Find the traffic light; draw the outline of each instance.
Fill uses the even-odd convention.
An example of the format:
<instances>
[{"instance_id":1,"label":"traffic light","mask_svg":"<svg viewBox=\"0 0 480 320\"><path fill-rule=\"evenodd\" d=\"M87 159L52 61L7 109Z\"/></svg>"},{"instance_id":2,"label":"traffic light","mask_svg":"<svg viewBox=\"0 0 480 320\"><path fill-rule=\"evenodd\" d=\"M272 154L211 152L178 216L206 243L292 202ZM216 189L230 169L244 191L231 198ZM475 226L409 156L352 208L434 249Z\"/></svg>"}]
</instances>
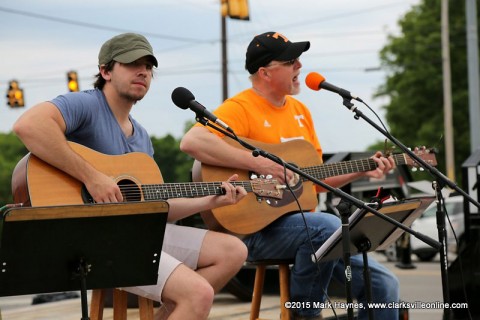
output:
<instances>
[{"instance_id":1,"label":"traffic light","mask_svg":"<svg viewBox=\"0 0 480 320\"><path fill-rule=\"evenodd\" d=\"M6 95L7 99L7 103L10 107L14 108L15 107L24 107L24 102L23 89L20 89L19 86L18 81L14 80L13 80L9 82L9 88Z\"/></svg>"},{"instance_id":2,"label":"traffic light","mask_svg":"<svg viewBox=\"0 0 480 320\"><path fill-rule=\"evenodd\" d=\"M226 17L227 16L233 19L245 20L249 20L249 11L248 0L221 0L221 10L222 16Z\"/></svg>"},{"instance_id":3,"label":"traffic light","mask_svg":"<svg viewBox=\"0 0 480 320\"><path fill-rule=\"evenodd\" d=\"M73 71L69 71L67 74L67 79L68 83L67 83L69 91L72 92L78 92L79 90L78 77L77 72Z\"/></svg>"}]
</instances>

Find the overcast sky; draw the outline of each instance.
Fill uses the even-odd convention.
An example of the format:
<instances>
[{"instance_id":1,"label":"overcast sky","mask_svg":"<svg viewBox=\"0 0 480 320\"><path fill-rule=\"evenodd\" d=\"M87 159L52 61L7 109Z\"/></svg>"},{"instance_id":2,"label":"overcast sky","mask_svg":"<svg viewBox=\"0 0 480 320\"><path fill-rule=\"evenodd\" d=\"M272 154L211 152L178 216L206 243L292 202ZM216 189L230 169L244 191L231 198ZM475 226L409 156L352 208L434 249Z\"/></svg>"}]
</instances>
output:
<instances>
[{"instance_id":1,"label":"overcast sky","mask_svg":"<svg viewBox=\"0 0 480 320\"><path fill-rule=\"evenodd\" d=\"M153 46L159 65L148 95L134 107L133 116L144 125L151 135L160 137L169 133L180 138L186 122L194 120L194 112L177 108L171 101L171 92L178 86L186 87L194 94L197 100L212 111L222 102L220 0L102 0L67 1L49 0L18 0L0 3L0 90L4 98L0 103L0 132L10 132L14 121L27 109L40 102L48 100L67 91L66 74L68 70L76 70L80 78L80 89L92 88L93 77L97 72L98 51L103 42L115 35L125 32L136 32L144 34ZM398 34L397 21L420 0L337 0L333 1L305 0L298 1L276 0L250 0L250 21L227 20L229 96L251 86L244 68L245 49L254 35L268 31L281 32L292 41L311 41L311 49L300 57L303 65L301 76L302 90L297 97L310 107L325 152L362 151L369 145L385 138L364 120L355 120L352 113L343 106L341 97L325 90L311 91L304 83L305 76L312 71L320 73L331 83L346 89L359 96L383 118L382 106L386 101L372 98L373 93L384 82L385 74L382 70L371 71L379 66L378 51L385 45L388 34ZM7 106L5 96L9 82L12 78L18 80L25 96L26 108L12 109ZM371 119L377 121L366 107L356 102L357 106Z\"/></svg>"}]
</instances>

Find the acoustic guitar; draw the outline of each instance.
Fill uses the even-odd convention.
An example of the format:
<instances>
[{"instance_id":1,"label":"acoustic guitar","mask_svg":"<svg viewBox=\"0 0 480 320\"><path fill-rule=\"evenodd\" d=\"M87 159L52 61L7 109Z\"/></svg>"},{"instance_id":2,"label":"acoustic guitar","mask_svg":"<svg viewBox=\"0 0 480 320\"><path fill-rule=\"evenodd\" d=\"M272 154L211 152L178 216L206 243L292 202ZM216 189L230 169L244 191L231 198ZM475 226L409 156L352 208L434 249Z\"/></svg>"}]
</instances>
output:
<instances>
[{"instance_id":1,"label":"acoustic guitar","mask_svg":"<svg viewBox=\"0 0 480 320\"><path fill-rule=\"evenodd\" d=\"M226 231L240 235L247 235L259 231L277 219L290 212L299 211L298 205L294 198L297 198L303 211L314 210L318 203L317 195L311 181L300 178L297 184L291 188L295 196L289 190L285 190L282 199L263 199L249 194L240 202L233 206L222 207L207 211L201 212L202 219L209 229L219 231ZM312 144L304 140L294 140L277 144L269 144L242 138L242 140L279 157L285 161L291 163L307 174L320 180L349 173L370 171L377 167L376 163L372 158L339 162L328 164L323 164ZM192 170L193 181L207 181L223 179L236 172L241 180L247 180L256 173L227 167L214 166L195 161ZM414 153L432 166L437 165L435 154L429 149L419 149ZM405 153L391 155L397 165L407 165L417 167L417 163ZM237 142L226 137L224 140L231 145L240 148L244 148Z\"/></svg>"},{"instance_id":2,"label":"acoustic guitar","mask_svg":"<svg viewBox=\"0 0 480 320\"><path fill-rule=\"evenodd\" d=\"M121 191L125 202L163 200L184 197L200 197L210 195L218 195L225 194L220 182L166 183L165 184L158 166L154 160L145 153L137 152L128 153L123 155L106 155L76 143L69 142L71 148L97 169L115 180ZM43 161L34 155L29 153L17 163L12 175L12 190L15 203L21 203L25 206L40 206L86 204L94 202L92 198L82 183L69 175ZM245 181L231 181L234 186L241 186L258 197L264 199L282 199L284 185L280 185L273 179L266 179L259 178Z\"/></svg>"}]
</instances>

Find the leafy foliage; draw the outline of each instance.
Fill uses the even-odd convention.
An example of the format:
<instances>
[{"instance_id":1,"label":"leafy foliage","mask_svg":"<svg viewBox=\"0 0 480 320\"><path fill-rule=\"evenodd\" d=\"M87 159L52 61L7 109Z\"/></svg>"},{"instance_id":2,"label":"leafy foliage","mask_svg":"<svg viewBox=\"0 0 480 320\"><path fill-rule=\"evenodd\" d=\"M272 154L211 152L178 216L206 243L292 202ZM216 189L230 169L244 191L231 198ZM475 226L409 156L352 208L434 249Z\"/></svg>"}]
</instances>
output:
<instances>
[{"instance_id":1,"label":"leafy foliage","mask_svg":"<svg viewBox=\"0 0 480 320\"><path fill-rule=\"evenodd\" d=\"M11 180L13 171L16 165L21 158L28 152L21 141L13 134L9 133L10 134L0 134L0 206L11 203L13 201L11 189Z\"/></svg>"},{"instance_id":2,"label":"leafy foliage","mask_svg":"<svg viewBox=\"0 0 480 320\"><path fill-rule=\"evenodd\" d=\"M154 158L161 171L164 182L184 182L191 181L191 177L190 170L193 164L193 159L185 153L181 152L179 147L180 141L169 134L161 138L151 137L151 138L154 149Z\"/></svg>"},{"instance_id":3,"label":"leafy foliage","mask_svg":"<svg viewBox=\"0 0 480 320\"><path fill-rule=\"evenodd\" d=\"M386 119L392 134L399 140L409 145L434 147L439 150L437 157L440 171L445 172L443 97L443 86L441 40L441 2L434 0L423 0L420 4L412 8L399 22L402 33L398 36L390 35L387 44L380 52L382 67L386 69L388 73L385 83L377 89L376 96L387 96L390 101L384 107L386 111ZM450 62L451 60L452 90L453 133L455 149L454 155L457 181L460 177L461 164L470 154L470 144L468 112L468 92L465 13L465 2L449 0L449 8Z\"/></svg>"}]
</instances>

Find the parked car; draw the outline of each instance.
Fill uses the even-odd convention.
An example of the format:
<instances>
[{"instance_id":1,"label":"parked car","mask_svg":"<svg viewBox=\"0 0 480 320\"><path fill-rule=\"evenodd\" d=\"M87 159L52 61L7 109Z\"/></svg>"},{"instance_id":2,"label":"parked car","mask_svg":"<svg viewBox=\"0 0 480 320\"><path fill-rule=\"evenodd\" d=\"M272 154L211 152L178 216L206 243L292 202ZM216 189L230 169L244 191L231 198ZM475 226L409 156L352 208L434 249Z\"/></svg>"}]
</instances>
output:
<instances>
[{"instance_id":1,"label":"parked car","mask_svg":"<svg viewBox=\"0 0 480 320\"><path fill-rule=\"evenodd\" d=\"M465 227L464 220L463 196L451 196L445 199L445 208L448 218L445 214L445 227L447 238L447 251L453 253L457 253L458 247L463 240ZM436 214L437 210L437 202L433 202L424 212L421 216L412 223L412 229L433 239L438 240L438 234ZM427 244L413 236L410 236L410 244L411 252L417 256L420 261L432 261L438 253L437 249L433 248ZM397 261L398 257L395 243L384 251L389 261ZM456 236L457 240L455 239L454 232Z\"/></svg>"},{"instance_id":2,"label":"parked car","mask_svg":"<svg viewBox=\"0 0 480 320\"><path fill-rule=\"evenodd\" d=\"M445 217L445 226L447 237L447 248L448 252L457 253L458 245L463 238L465 228L464 219L463 196L452 196L445 199L445 210L447 214ZM412 224L412 228L416 231L438 240L437 217L436 219L437 203L435 202L429 206L421 216ZM410 242L412 253L416 255L422 261L430 261L435 257L438 251L415 237L411 237ZM454 233L456 234L457 240L455 238Z\"/></svg>"}]
</instances>

